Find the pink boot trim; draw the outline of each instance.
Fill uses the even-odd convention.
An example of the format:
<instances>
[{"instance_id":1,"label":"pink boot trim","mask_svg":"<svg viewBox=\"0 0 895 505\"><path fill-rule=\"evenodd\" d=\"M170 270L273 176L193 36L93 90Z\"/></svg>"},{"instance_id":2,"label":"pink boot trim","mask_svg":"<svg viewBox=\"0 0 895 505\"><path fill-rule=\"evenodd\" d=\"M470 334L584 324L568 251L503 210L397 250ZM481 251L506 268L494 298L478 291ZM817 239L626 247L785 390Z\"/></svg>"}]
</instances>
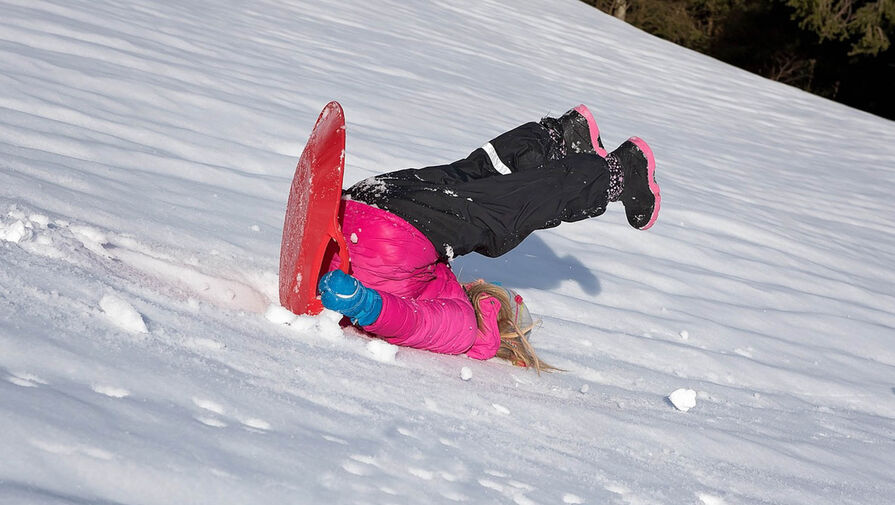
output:
<instances>
[{"instance_id":1,"label":"pink boot trim","mask_svg":"<svg viewBox=\"0 0 895 505\"><path fill-rule=\"evenodd\" d=\"M596 153L600 156L605 158L608 154L606 150L600 147L598 139L600 134L599 129L593 115L585 104L581 104L573 109L585 118L588 124L592 143Z\"/></svg>"},{"instance_id":2,"label":"pink boot trim","mask_svg":"<svg viewBox=\"0 0 895 505\"><path fill-rule=\"evenodd\" d=\"M649 228L656 222L660 208L661 197L659 187L655 180L655 173L656 165L654 155L647 143L638 137L631 137L629 140L637 146L645 156L648 162L648 180L650 189L655 198L654 208L650 219L648 223L640 229L645 230Z\"/></svg>"}]
</instances>

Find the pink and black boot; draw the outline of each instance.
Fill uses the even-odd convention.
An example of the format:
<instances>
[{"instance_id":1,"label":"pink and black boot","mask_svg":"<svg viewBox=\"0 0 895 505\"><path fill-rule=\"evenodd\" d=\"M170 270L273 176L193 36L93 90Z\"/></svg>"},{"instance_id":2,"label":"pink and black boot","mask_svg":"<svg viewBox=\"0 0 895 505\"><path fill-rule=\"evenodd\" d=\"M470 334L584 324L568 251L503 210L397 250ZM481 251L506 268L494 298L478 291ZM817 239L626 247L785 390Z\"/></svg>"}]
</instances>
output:
<instances>
[{"instance_id":1,"label":"pink and black boot","mask_svg":"<svg viewBox=\"0 0 895 505\"><path fill-rule=\"evenodd\" d=\"M553 140L563 148L562 155L585 153L598 155L606 158L607 152L603 145L598 127L592 113L585 105L581 104L571 109L559 118L552 118L548 117L541 120L541 125L545 127Z\"/></svg>"},{"instance_id":2,"label":"pink and black boot","mask_svg":"<svg viewBox=\"0 0 895 505\"><path fill-rule=\"evenodd\" d=\"M652 151L645 141L637 137L632 137L605 157L610 170L610 201L621 200L624 205L628 222L632 227L642 230L648 229L656 222L660 208L661 199L659 187L655 179L655 173L656 165L654 156Z\"/></svg>"}]
</instances>

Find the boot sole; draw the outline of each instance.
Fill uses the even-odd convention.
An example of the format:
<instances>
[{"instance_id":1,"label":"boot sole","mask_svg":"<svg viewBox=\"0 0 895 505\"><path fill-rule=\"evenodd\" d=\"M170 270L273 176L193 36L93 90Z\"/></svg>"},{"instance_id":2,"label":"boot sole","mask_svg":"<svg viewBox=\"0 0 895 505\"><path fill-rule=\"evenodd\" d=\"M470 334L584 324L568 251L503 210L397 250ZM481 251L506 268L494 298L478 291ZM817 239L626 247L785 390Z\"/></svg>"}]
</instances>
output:
<instances>
[{"instance_id":1,"label":"boot sole","mask_svg":"<svg viewBox=\"0 0 895 505\"><path fill-rule=\"evenodd\" d=\"M574 110L583 116L587 120L591 138L591 143L597 155L598 155L604 158L609 154L606 150L600 147L597 141L600 135L599 130L594 117L586 105L582 104L574 108Z\"/></svg>"},{"instance_id":2,"label":"boot sole","mask_svg":"<svg viewBox=\"0 0 895 505\"><path fill-rule=\"evenodd\" d=\"M636 145L647 158L648 166L648 181L650 190L654 197L654 208L650 219L645 226L638 228L641 230L645 230L651 227L657 220L660 208L661 198L659 187L655 180L655 173L656 165L653 153L647 143L638 137L632 137L628 140Z\"/></svg>"}]
</instances>

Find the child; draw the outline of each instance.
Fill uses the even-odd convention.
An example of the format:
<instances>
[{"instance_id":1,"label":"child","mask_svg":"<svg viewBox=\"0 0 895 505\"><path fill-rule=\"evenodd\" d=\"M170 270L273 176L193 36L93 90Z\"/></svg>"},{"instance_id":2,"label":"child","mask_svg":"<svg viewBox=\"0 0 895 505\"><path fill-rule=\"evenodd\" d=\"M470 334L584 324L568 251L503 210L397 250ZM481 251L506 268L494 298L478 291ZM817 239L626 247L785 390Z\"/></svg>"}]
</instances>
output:
<instances>
[{"instance_id":1,"label":"child","mask_svg":"<svg viewBox=\"0 0 895 505\"><path fill-rule=\"evenodd\" d=\"M448 263L453 257L474 252L495 258L509 251L534 231L603 214L609 202L622 201L630 226L644 230L655 224L660 206L659 188L655 180L655 163L652 151L644 141L633 136L610 154L604 149L594 117L585 105L579 105L560 117L527 123L495 138L465 158L450 164L391 172L364 180L344 191L341 209L342 225L351 258L351 276L339 271L338 254L318 284L324 306L350 317L355 324L393 344L485 360L497 356L540 371L553 368L540 361L525 338L533 325L520 295L482 280L461 286Z\"/></svg>"}]
</instances>

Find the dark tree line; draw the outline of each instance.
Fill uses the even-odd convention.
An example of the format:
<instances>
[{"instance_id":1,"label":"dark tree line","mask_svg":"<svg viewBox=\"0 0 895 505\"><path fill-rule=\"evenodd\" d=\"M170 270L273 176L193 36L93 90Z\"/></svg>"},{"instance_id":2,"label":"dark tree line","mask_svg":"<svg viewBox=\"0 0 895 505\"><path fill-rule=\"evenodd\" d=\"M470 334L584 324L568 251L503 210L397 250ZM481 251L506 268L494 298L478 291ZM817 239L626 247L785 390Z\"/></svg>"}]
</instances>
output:
<instances>
[{"instance_id":1,"label":"dark tree line","mask_svg":"<svg viewBox=\"0 0 895 505\"><path fill-rule=\"evenodd\" d=\"M890 119L895 119L895 49L890 48L895 35L895 0L583 0L583 1L655 35L761 75Z\"/></svg>"}]
</instances>

